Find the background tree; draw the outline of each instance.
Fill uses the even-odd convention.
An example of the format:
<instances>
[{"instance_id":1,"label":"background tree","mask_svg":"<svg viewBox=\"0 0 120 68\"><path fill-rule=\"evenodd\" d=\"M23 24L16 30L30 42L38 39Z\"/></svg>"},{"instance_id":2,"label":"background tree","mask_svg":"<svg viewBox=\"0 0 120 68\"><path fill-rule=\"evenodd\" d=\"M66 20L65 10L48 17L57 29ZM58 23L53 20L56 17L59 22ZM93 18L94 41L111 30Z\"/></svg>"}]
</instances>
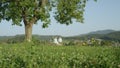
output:
<instances>
[{"instance_id":1,"label":"background tree","mask_svg":"<svg viewBox=\"0 0 120 68\"><path fill-rule=\"evenodd\" d=\"M83 14L84 10L87 0L0 0L0 22L1 20L5 20L9 21L12 20L12 24L14 25L18 25L20 26L23 24L20 22L23 22L25 27L25 40L29 42L32 40L32 30L33 24L36 24L38 20L42 20L40 21L43 22L43 28L48 27L48 26L50 23L50 12L52 9L53 7L53 12L55 13L54 18L59 22L57 23L65 24L67 25L72 24L73 21L71 20L75 20L79 22L83 23L84 17L83 19Z\"/></svg>"}]
</instances>

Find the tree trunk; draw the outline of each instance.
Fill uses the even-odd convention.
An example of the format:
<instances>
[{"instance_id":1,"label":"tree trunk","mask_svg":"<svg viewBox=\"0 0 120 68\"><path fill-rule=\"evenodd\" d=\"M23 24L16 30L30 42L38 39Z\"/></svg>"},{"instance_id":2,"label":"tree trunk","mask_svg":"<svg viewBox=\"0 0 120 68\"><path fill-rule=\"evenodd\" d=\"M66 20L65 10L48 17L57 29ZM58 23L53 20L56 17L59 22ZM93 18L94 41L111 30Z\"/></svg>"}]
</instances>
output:
<instances>
[{"instance_id":1,"label":"tree trunk","mask_svg":"<svg viewBox=\"0 0 120 68\"><path fill-rule=\"evenodd\" d=\"M31 42L32 38L32 31L33 23L27 23L27 25L24 21L25 29L25 41L30 42Z\"/></svg>"},{"instance_id":2,"label":"tree trunk","mask_svg":"<svg viewBox=\"0 0 120 68\"><path fill-rule=\"evenodd\" d=\"M32 31L33 25L37 20L36 16L34 14L32 19L27 19L27 15L28 15L26 11L26 8L23 8L22 13L23 20L25 27L25 41L30 42L32 41ZM36 11L35 9L34 11Z\"/></svg>"}]
</instances>

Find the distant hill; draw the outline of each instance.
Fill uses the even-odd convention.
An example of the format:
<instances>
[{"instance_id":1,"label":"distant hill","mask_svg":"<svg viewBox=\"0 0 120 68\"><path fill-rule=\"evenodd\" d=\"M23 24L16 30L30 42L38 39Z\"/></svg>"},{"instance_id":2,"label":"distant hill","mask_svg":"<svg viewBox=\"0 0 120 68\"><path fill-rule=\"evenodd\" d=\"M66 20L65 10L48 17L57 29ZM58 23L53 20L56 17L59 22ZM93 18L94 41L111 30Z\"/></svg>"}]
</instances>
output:
<instances>
[{"instance_id":1,"label":"distant hill","mask_svg":"<svg viewBox=\"0 0 120 68\"><path fill-rule=\"evenodd\" d=\"M115 30L109 30L111 29L107 30L102 30L94 31L87 34L109 34L107 33L115 32Z\"/></svg>"},{"instance_id":2,"label":"distant hill","mask_svg":"<svg viewBox=\"0 0 120 68\"><path fill-rule=\"evenodd\" d=\"M105 40L118 41L120 42L120 31L110 30L99 30L101 31L96 31L85 34L80 35L76 36L68 37L63 37L64 40L86 40L92 38L97 38ZM10 43L13 42L11 43L19 42L23 42L25 37L23 36L25 35L18 35L14 36L0 36L0 42L6 42ZM43 41L47 41L51 40L56 36L60 36L58 35L33 35L33 39L35 39Z\"/></svg>"},{"instance_id":3,"label":"distant hill","mask_svg":"<svg viewBox=\"0 0 120 68\"><path fill-rule=\"evenodd\" d=\"M14 36L0 36L0 41L2 41L12 38Z\"/></svg>"},{"instance_id":4,"label":"distant hill","mask_svg":"<svg viewBox=\"0 0 120 68\"><path fill-rule=\"evenodd\" d=\"M98 31L92 32L85 34L79 35L77 36L67 37L64 39L71 40L86 40L92 38L97 38L105 40L115 41L119 41L120 43L120 31L110 30L101 30L103 31Z\"/></svg>"},{"instance_id":5,"label":"distant hill","mask_svg":"<svg viewBox=\"0 0 120 68\"><path fill-rule=\"evenodd\" d=\"M120 31L116 31L105 35L101 37L101 39L108 40L120 41Z\"/></svg>"},{"instance_id":6,"label":"distant hill","mask_svg":"<svg viewBox=\"0 0 120 68\"><path fill-rule=\"evenodd\" d=\"M19 42L23 42L25 38L25 35L18 35L14 36L0 36L0 42L14 43ZM49 41L53 39L54 37L59 36L61 35L33 35L32 38L33 36L33 40L38 40L45 41Z\"/></svg>"}]
</instances>

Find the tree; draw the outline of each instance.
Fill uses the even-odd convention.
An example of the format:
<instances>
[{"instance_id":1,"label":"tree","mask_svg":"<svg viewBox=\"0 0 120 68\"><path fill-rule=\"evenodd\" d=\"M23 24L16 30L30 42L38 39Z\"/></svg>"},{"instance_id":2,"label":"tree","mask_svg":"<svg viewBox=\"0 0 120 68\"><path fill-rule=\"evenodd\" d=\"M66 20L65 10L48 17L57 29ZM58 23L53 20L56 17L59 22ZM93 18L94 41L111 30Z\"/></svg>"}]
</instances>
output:
<instances>
[{"instance_id":1,"label":"tree","mask_svg":"<svg viewBox=\"0 0 120 68\"><path fill-rule=\"evenodd\" d=\"M38 20L42 20L40 21L43 22L43 28L48 27L48 26L50 23L50 11L54 11L55 14L54 17L59 23L68 25L71 24L72 24L73 20L75 20L82 23L84 19L83 16L84 9L86 4L87 0L0 0L0 22L1 20L5 20L9 21L12 20L12 24L14 25L18 25L21 26L21 22L23 22L25 27L25 40L29 42L32 40L32 30L33 24L36 24Z\"/></svg>"}]
</instances>

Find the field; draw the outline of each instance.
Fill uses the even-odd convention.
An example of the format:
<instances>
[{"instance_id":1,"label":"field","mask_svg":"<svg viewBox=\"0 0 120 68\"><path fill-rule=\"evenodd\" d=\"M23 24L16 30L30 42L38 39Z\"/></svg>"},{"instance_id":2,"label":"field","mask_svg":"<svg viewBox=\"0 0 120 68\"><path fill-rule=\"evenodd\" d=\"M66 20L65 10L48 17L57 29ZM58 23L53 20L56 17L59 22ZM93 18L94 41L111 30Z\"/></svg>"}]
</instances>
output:
<instances>
[{"instance_id":1,"label":"field","mask_svg":"<svg viewBox=\"0 0 120 68\"><path fill-rule=\"evenodd\" d=\"M19 44L1 44L0 47L0 68L120 68L120 47L104 46L71 46L52 46L40 44L39 45L27 43L23 43Z\"/></svg>"}]
</instances>

